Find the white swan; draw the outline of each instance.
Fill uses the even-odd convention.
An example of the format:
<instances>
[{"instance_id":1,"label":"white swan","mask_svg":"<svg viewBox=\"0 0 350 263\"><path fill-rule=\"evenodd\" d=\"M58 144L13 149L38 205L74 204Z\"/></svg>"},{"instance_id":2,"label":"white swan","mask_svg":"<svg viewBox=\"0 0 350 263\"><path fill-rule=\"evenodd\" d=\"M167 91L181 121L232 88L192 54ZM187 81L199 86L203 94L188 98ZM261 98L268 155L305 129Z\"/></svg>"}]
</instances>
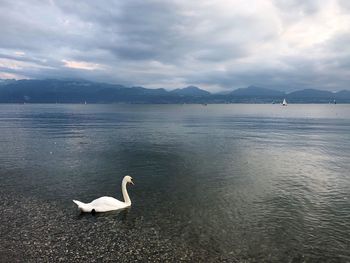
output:
<instances>
[{"instance_id":1,"label":"white swan","mask_svg":"<svg viewBox=\"0 0 350 263\"><path fill-rule=\"evenodd\" d=\"M118 200L112 197L104 196L94 200L93 201L89 203L85 203L75 200L73 200L74 203L78 205L79 210L82 212L104 212L122 209L131 206L131 201L128 194L126 187L127 183L130 183L134 185L132 177L131 177L127 175L123 178L122 183L122 193L124 198L124 202Z\"/></svg>"}]
</instances>

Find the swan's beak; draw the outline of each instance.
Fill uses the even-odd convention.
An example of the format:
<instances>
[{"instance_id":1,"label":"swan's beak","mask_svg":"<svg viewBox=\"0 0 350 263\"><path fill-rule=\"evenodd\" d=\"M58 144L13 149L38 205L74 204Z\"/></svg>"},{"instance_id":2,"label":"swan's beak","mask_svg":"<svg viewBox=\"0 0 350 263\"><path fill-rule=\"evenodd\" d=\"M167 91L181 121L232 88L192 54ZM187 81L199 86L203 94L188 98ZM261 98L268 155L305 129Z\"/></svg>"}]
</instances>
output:
<instances>
[{"instance_id":1,"label":"swan's beak","mask_svg":"<svg viewBox=\"0 0 350 263\"><path fill-rule=\"evenodd\" d=\"M130 182L133 186L134 184L134 183L131 179Z\"/></svg>"}]
</instances>

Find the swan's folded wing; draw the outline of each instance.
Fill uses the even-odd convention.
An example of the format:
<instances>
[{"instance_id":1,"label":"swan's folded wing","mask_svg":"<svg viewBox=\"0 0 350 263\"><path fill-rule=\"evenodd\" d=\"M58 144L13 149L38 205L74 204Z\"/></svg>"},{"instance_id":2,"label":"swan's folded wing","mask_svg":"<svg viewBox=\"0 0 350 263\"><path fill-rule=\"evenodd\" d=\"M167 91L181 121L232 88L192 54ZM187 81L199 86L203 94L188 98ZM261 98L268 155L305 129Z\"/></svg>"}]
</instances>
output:
<instances>
[{"instance_id":1,"label":"swan's folded wing","mask_svg":"<svg viewBox=\"0 0 350 263\"><path fill-rule=\"evenodd\" d=\"M125 203L118 200L112 197L105 196L97 199L96 199L90 203L93 208L94 208L96 212L103 212L121 209L126 207Z\"/></svg>"},{"instance_id":2,"label":"swan's folded wing","mask_svg":"<svg viewBox=\"0 0 350 263\"><path fill-rule=\"evenodd\" d=\"M73 201L78 207L82 212L90 212L92 208L91 208L89 204L86 204L77 200L73 200Z\"/></svg>"}]
</instances>

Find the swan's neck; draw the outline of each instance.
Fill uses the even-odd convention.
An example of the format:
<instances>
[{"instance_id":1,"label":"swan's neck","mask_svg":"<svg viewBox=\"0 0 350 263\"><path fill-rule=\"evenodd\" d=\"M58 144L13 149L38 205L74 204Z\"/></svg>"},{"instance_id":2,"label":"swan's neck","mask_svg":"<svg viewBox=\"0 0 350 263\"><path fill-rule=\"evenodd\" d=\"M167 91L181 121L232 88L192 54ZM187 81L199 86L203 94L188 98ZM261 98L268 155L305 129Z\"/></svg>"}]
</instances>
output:
<instances>
[{"instance_id":1,"label":"swan's neck","mask_svg":"<svg viewBox=\"0 0 350 263\"><path fill-rule=\"evenodd\" d=\"M124 180L123 179L122 186L122 192L125 204L130 205L131 205L131 201L127 191L127 187L126 189L127 182Z\"/></svg>"}]
</instances>

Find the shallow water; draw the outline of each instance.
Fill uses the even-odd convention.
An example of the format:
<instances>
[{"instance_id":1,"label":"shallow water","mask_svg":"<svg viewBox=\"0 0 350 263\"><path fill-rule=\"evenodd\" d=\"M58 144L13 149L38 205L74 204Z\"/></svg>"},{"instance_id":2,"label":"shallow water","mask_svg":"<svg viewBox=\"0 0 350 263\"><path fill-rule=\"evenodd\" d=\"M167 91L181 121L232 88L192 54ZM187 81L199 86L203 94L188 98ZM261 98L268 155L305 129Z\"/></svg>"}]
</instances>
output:
<instances>
[{"instance_id":1,"label":"shallow water","mask_svg":"<svg viewBox=\"0 0 350 263\"><path fill-rule=\"evenodd\" d=\"M0 262L68 262L142 261L175 262L350 262L350 105L291 105L284 107L277 105L22 105L2 105L0 109L0 181L1 189ZM80 215L71 200L76 199L87 202L102 195L121 197L120 186L121 178L127 174L133 176L136 185L129 190L133 204L129 210L95 215Z\"/></svg>"}]
</instances>

